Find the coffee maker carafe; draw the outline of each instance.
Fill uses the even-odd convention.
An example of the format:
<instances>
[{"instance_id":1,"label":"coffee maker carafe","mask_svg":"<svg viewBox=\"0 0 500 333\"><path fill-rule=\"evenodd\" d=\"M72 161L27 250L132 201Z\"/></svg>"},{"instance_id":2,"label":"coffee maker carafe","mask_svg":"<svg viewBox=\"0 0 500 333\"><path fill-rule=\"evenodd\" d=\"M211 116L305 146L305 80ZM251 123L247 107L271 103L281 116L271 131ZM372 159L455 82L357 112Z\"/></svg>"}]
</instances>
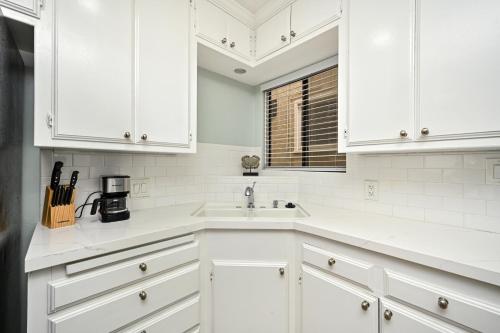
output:
<instances>
[{"instance_id":1,"label":"coffee maker carafe","mask_svg":"<svg viewBox=\"0 0 500 333\"><path fill-rule=\"evenodd\" d=\"M102 188L102 193L101 197L94 200L92 206L91 215L95 215L99 205L100 220L105 223L126 220L130 218L130 213L127 207L127 197L130 190L130 176L117 175L115 176L101 176Z\"/></svg>"}]
</instances>

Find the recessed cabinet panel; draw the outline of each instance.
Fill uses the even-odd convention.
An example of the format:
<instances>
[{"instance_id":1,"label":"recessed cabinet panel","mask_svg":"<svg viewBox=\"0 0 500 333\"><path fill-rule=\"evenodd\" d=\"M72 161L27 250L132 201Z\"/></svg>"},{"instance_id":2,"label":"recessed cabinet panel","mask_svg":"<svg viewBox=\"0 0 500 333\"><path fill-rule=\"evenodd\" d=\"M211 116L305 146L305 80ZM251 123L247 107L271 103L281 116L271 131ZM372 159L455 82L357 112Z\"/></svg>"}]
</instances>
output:
<instances>
[{"instance_id":1,"label":"recessed cabinet panel","mask_svg":"<svg viewBox=\"0 0 500 333\"><path fill-rule=\"evenodd\" d=\"M196 4L197 10L197 35L208 40L217 45L223 47L227 47L227 37L226 17L227 15L224 11L207 0L197 0ZM224 37L226 42L223 43Z\"/></svg>"},{"instance_id":2,"label":"recessed cabinet panel","mask_svg":"<svg viewBox=\"0 0 500 333\"><path fill-rule=\"evenodd\" d=\"M290 44L290 7L287 7L257 28L256 33L256 53L257 59L259 59Z\"/></svg>"},{"instance_id":3,"label":"recessed cabinet panel","mask_svg":"<svg viewBox=\"0 0 500 333\"><path fill-rule=\"evenodd\" d=\"M233 17L228 15L227 18L227 22L228 42L229 49L239 55L248 59L252 58L251 49L251 40L252 32L250 28Z\"/></svg>"},{"instance_id":4,"label":"recessed cabinet panel","mask_svg":"<svg viewBox=\"0 0 500 333\"><path fill-rule=\"evenodd\" d=\"M289 311L289 291L288 271L286 264L280 263L247 262L231 261L214 261L213 268L212 294L213 332L222 333L252 333L261 332L288 333ZM280 268L284 270L280 274Z\"/></svg>"},{"instance_id":5,"label":"recessed cabinet panel","mask_svg":"<svg viewBox=\"0 0 500 333\"><path fill-rule=\"evenodd\" d=\"M55 96L55 138L91 140L105 142L130 141L124 138L124 133L133 131L133 44L134 0L79 1L57 0L53 2L55 7Z\"/></svg>"},{"instance_id":6,"label":"recessed cabinet panel","mask_svg":"<svg viewBox=\"0 0 500 333\"><path fill-rule=\"evenodd\" d=\"M189 124L190 58L190 5L188 1L168 0L136 0L137 30L136 43L137 51L136 55L137 87L136 106L137 142L144 144L173 145L189 145Z\"/></svg>"},{"instance_id":7,"label":"recessed cabinet panel","mask_svg":"<svg viewBox=\"0 0 500 333\"><path fill-rule=\"evenodd\" d=\"M329 332L333 331L338 332L353 332L374 333L378 333L378 302L377 298L335 278L326 275L314 269L303 265L302 286L302 333L308 333Z\"/></svg>"},{"instance_id":8,"label":"recessed cabinet panel","mask_svg":"<svg viewBox=\"0 0 500 333\"><path fill-rule=\"evenodd\" d=\"M500 63L497 58L500 53L500 2L495 0L476 1L432 0L419 0L419 39L420 57L418 66L419 70L420 116L419 133L421 128L429 128L429 134L421 137L446 136L452 138L474 136L472 137L500 136L500 95L498 91L500 84Z\"/></svg>"},{"instance_id":9,"label":"recessed cabinet panel","mask_svg":"<svg viewBox=\"0 0 500 333\"><path fill-rule=\"evenodd\" d=\"M405 142L412 137L413 109L413 45L412 41L414 16L414 0L383 0L379 1L365 0L351 0L349 4L348 25L348 56L348 145L381 142Z\"/></svg>"},{"instance_id":10,"label":"recessed cabinet panel","mask_svg":"<svg viewBox=\"0 0 500 333\"><path fill-rule=\"evenodd\" d=\"M394 302L383 299L381 300L380 317L380 332L383 333L459 333L465 333L466 331L450 325L433 317L424 314Z\"/></svg>"},{"instance_id":11,"label":"recessed cabinet panel","mask_svg":"<svg viewBox=\"0 0 500 333\"><path fill-rule=\"evenodd\" d=\"M292 41L297 40L315 30L339 17L340 17L340 0L298 0L292 4L291 11L291 27Z\"/></svg>"}]
</instances>

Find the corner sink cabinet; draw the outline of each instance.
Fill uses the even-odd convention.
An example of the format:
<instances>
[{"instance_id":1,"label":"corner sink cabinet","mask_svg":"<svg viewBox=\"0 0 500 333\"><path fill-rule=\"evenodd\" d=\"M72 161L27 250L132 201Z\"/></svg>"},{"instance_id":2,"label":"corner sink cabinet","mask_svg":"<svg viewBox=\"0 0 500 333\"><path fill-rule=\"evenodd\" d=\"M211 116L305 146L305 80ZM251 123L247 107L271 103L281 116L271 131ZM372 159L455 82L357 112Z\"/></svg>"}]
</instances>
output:
<instances>
[{"instance_id":1,"label":"corner sink cabinet","mask_svg":"<svg viewBox=\"0 0 500 333\"><path fill-rule=\"evenodd\" d=\"M409 151L445 149L500 148L500 97L494 87L500 86L500 65L495 56L500 53L499 35L500 27L500 1L408 0L344 0L343 5L343 19L341 26L339 66L339 94L346 97L339 106L339 115L341 127L340 148L347 152Z\"/></svg>"},{"instance_id":2,"label":"corner sink cabinet","mask_svg":"<svg viewBox=\"0 0 500 333\"><path fill-rule=\"evenodd\" d=\"M473 332L496 333L500 324L500 287L326 239L292 230L266 230L256 229L210 229L129 249L31 272L28 279L28 332L45 333L115 332L224 333L314 333L331 331L369 333L456 333Z\"/></svg>"},{"instance_id":3,"label":"corner sink cabinet","mask_svg":"<svg viewBox=\"0 0 500 333\"><path fill-rule=\"evenodd\" d=\"M35 28L35 86L35 145L45 147L73 148L175 153L196 152L196 104L197 50L194 35L194 6L190 0L98 0L92 1L60 0L45 0L40 21Z\"/></svg>"}]
</instances>

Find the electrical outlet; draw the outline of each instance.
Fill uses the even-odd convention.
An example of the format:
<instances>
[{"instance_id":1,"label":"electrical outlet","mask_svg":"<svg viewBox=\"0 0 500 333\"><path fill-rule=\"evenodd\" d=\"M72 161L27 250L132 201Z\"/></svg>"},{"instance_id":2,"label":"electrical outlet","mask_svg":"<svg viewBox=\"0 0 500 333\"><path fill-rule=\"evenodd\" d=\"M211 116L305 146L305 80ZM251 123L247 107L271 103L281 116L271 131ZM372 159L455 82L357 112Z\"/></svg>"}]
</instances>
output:
<instances>
[{"instance_id":1,"label":"electrical outlet","mask_svg":"<svg viewBox=\"0 0 500 333\"><path fill-rule=\"evenodd\" d=\"M365 200L378 201L378 181L365 180Z\"/></svg>"},{"instance_id":2,"label":"electrical outlet","mask_svg":"<svg viewBox=\"0 0 500 333\"><path fill-rule=\"evenodd\" d=\"M131 181L130 190L130 194L131 198L139 198L150 197L150 193L152 189L152 182L151 178L132 178Z\"/></svg>"}]
</instances>

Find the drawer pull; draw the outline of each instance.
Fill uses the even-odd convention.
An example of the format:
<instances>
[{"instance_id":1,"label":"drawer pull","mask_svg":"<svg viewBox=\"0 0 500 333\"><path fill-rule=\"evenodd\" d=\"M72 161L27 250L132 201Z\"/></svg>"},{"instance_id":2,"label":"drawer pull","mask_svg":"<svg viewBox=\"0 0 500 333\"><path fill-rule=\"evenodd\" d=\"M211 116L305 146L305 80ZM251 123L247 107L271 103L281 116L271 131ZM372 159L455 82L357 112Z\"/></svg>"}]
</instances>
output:
<instances>
[{"instance_id":1,"label":"drawer pull","mask_svg":"<svg viewBox=\"0 0 500 333\"><path fill-rule=\"evenodd\" d=\"M279 272L282 277L285 273L285 269L283 268L279 268Z\"/></svg>"},{"instance_id":2,"label":"drawer pull","mask_svg":"<svg viewBox=\"0 0 500 333\"><path fill-rule=\"evenodd\" d=\"M147 293L145 291L141 291L139 294L140 299L142 300L146 300L147 296Z\"/></svg>"},{"instance_id":3,"label":"drawer pull","mask_svg":"<svg viewBox=\"0 0 500 333\"><path fill-rule=\"evenodd\" d=\"M328 261L328 265L331 266L333 266L336 262L337 261L333 258L330 258Z\"/></svg>"},{"instance_id":4,"label":"drawer pull","mask_svg":"<svg viewBox=\"0 0 500 333\"><path fill-rule=\"evenodd\" d=\"M387 309L384 312L384 316L385 320L389 321L389 319L390 321L393 315L392 311L391 311Z\"/></svg>"},{"instance_id":5,"label":"drawer pull","mask_svg":"<svg viewBox=\"0 0 500 333\"><path fill-rule=\"evenodd\" d=\"M139 269L144 272L147 270L147 265L146 263L142 263L139 265Z\"/></svg>"},{"instance_id":6,"label":"drawer pull","mask_svg":"<svg viewBox=\"0 0 500 333\"><path fill-rule=\"evenodd\" d=\"M438 300L438 304L441 309L447 309L449 303L447 299L443 297L439 297Z\"/></svg>"},{"instance_id":7,"label":"drawer pull","mask_svg":"<svg viewBox=\"0 0 500 333\"><path fill-rule=\"evenodd\" d=\"M370 306L370 303L367 301L363 301L361 304L361 308L365 311L367 311Z\"/></svg>"}]
</instances>

